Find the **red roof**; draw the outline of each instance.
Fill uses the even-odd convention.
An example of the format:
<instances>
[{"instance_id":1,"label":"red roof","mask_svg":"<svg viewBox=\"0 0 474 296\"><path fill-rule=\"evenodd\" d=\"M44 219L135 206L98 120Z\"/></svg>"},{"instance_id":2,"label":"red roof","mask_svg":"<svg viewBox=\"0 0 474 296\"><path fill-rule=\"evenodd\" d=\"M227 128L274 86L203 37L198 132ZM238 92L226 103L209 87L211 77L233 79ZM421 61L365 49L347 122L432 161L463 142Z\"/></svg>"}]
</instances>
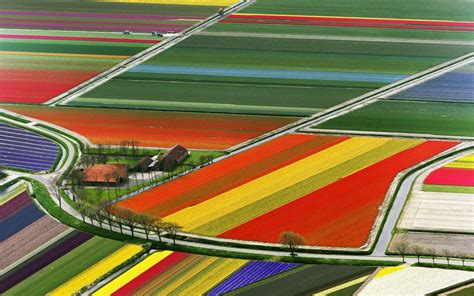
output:
<instances>
[{"instance_id":1,"label":"red roof","mask_svg":"<svg viewBox=\"0 0 474 296\"><path fill-rule=\"evenodd\" d=\"M117 183L120 178L124 178L127 174L128 164L96 164L90 167L89 167L84 170L83 180L84 182L105 183Z\"/></svg>"}]
</instances>

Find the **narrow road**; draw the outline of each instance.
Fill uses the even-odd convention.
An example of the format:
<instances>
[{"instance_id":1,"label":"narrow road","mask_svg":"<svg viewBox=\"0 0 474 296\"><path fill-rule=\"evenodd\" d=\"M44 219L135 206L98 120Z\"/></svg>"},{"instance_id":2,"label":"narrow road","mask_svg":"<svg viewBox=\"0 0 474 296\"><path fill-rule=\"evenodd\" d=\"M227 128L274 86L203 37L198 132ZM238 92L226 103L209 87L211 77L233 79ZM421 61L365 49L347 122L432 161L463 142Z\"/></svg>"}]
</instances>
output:
<instances>
[{"instance_id":1,"label":"narrow road","mask_svg":"<svg viewBox=\"0 0 474 296\"><path fill-rule=\"evenodd\" d=\"M382 229L381 234L377 241L371 256L383 256L388 248L393 232L396 227L396 224L401 214L405 204L410 195L411 189L420 175L435 168L441 164L453 161L460 156L456 154L456 155L438 161L426 167L407 177L403 182L396 196L392 207L387 215L387 219ZM474 148L474 142L466 142L468 143L463 143L457 146L453 149L442 154L448 154L453 151L457 151L468 148Z\"/></svg>"},{"instance_id":2,"label":"narrow road","mask_svg":"<svg viewBox=\"0 0 474 296\"><path fill-rule=\"evenodd\" d=\"M286 251L270 251L251 248L241 248L222 246L217 246L213 244L187 241L176 239L176 245L186 246L208 250L214 250L230 252L243 255L249 254L256 255L276 256L281 257L289 257L289 253ZM338 255L320 254L306 253L302 250L298 252L298 258L328 259L349 260L386 261L397 262L401 262L401 256L388 256L383 253L379 255L373 254L369 256L365 255ZM75 218L82 220L82 216L66 202L62 202L62 209ZM135 237L146 238L145 234L137 229L135 231ZM50 186L46 183L48 189L53 196L56 194L53 190L57 190L56 186ZM173 240L162 236L162 242L173 245ZM131 236L131 231L125 226L123 226L123 233L127 235ZM148 239L158 242L160 241L157 235L150 235ZM93 221L88 217L85 222L99 227L98 223ZM450 260L452 265L462 265L461 261L457 260ZM117 233L120 233L120 228L114 225L113 225L111 230ZM406 258L406 261L411 264L416 262L416 258ZM109 224L103 222L102 228L106 230L110 230ZM423 258L421 262L431 263L432 258ZM466 266L474 266L474 261L466 261ZM53 199L55 203L59 205L58 200ZM441 259L436 260L441 263Z\"/></svg>"}]
</instances>

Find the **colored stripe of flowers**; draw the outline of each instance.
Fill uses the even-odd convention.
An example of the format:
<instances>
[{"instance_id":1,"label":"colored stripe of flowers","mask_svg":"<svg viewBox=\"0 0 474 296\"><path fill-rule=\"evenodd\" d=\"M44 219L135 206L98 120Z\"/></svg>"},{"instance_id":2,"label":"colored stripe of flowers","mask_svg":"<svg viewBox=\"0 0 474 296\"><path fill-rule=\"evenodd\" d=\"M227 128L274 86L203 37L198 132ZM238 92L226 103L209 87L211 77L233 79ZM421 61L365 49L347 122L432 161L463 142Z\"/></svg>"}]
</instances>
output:
<instances>
[{"instance_id":1,"label":"colored stripe of flowers","mask_svg":"<svg viewBox=\"0 0 474 296\"><path fill-rule=\"evenodd\" d=\"M398 173L429 158L457 145L457 142L448 142L428 141L394 155L316 191L239 226L220 235L221 237L269 242L277 242L281 231L290 230L302 235L309 244L324 246L351 247L359 247L366 243L374 222L379 212L379 206L383 201L391 184Z\"/></svg>"},{"instance_id":2,"label":"colored stripe of flowers","mask_svg":"<svg viewBox=\"0 0 474 296\"><path fill-rule=\"evenodd\" d=\"M134 294L147 283L159 277L168 270L175 265L189 256L189 254L177 252L174 252L138 276L133 279L125 285L113 293L111 294L115 296L124 295L132 295Z\"/></svg>"},{"instance_id":3,"label":"colored stripe of flowers","mask_svg":"<svg viewBox=\"0 0 474 296\"><path fill-rule=\"evenodd\" d=\"M405 25L410 24L420 25L443 26L466 27L474 27L474 22L464 21L431 20L415 19L378 18L351 17L333 16L308 16L294 15L262 14L251 14L236 13L228 17L231 19L257 19L280 20L288 20L295 21L293 20L307 21L330 22L366 23L389 24Z\"/></svg>"},{"instance_id":4,"label":"colored stripe of flowers","mask_svg":"<svg viewBox=\"0 0 474 296\"><path fill-rule=\"evenodd\" d=\"M226 19L219 21L226 23L248 23L255 24L278 25L306 25L317 26L326 27L324 26L333 27L356 27L379 28L402 29L411 29L430 30L453 31L474 31L474 27L462 27L440 26L433 26L411 25L397 25L385 24L363 23L346 23L348 22L340 23L331 23L323 22L307 21L303 22L291 21L272 21L250 20L245 20Z\"/></svg>"},{"instance_id":5,"label":"colored stripe of flowers","mask_svg":"<svg viewBox=\"0 0 474 296\"><path fill-rule=\"evenodd\" d=\"M96 0L99 2L107 2L130 3L137 3L156 4L179 5L192 5L215 6L229 6L237 2L239 0Z\"/></svg>"},{"instance_id":6,"label":"colored stripe of flowers","mask_svg":"<svg viewBox=\"0 0 474 296\"><path fill-rule=\"evenodd\" d=\"M204 18L197 16L176 16L154 15L130 14L102 13L85 13L81 12L47 11L34 11L12 10L0 10L0 15L34 15L68 17L79 17L102 18L108 18L131 19L138 19L142 20L144 19L165 20L186 19L199 20L203 20Z\"/></svg>"},{"instance_id":7,"label":"colored stripe of flowers","mask_svg":"<svg viewBox=\"0 0 474 296\"><path fill-rule=\"evenodd\" d=\"M8 21L4 22L0 21L0 26L9 27L15 26L16 27L34 27L51 28L74 29L88 29L111 30L129 30L141 32L161 31L162 32L170 30L171 31L180 31L188 26L186 25L171 25L159 24L153 27L138 26L136 23L134 26L112 25L108 26L102 25L73 25L66 22L57 24L53 23L36 23L28 22Z\"/></svg>"},{"instance_id":8,"label":"colored stripe of flowers","mask_svg":"<svg viewBox=\"0 0 474 296\"><path fill-rule=\"evenodd\" d=\"M4 221L5 220L14 215L27 206L32 203L32 202L25 190L16 196L3 205L0 206L0 222Z\"/></svg>"},{"instance_id":9,"label":"colored stripe of flowers","mask_svg":"<svg viewBox=\"0 0 474 296\"><path fill-rule=\"evenodd\" d=\"M100 73L96 72L67 71L63 70L44 70L22 69L11 69L3 68L0 72L0 101L5 102L41 103L60 94L93 77Z\"/></svg>"},{"instance_id":10,"label":"colored stripe of flowers","mask_svg":"<svg viewBox=\"0 0 474 296\"><path fill-rule=\"evenodd\" d=\"M0 34L0 38L7 39L23 39L46 40L58 40L77 41L81 41L104 42L116 42L139 43L159 43L159 40L132 39L122 38L116 38L94 37L88 37L66 36L61 36L39 35L30 35L8 34Z\"/></svg>"},{"instance_id":11,"label":"colored stripe of flowers","mask_svg":"<svg viewBox=\"0 0 474 296\"><path fill-rule=\"evenodd\" d=\"M474 186L474 170L470 169L452 168L441 168L434 171L425 179L424 184L433 185L444 185L465 186Z\"/></svg>"},{"instance_id":12,"label":"colored stripe of flowers","mask_svg":"<svg viewBox=\"0 0 474 296\"><path fill-rule=\"evenodd\" d=\"M57 288L48 294L49 295L53 296L72 295L83 287L87 286L106 273L135 255L143 249L137 245L126 245L115 252L68 281Z\"/></svg>"},{"instance_id":13,"label":"colored stripe of flowers","mask_svg":"<svg viewBox=\"0 0 474 296\"><path fill-rule=\"evenodd\" d=\"M69 252L80 245L92 238L92 234L81 232L75 232L72 236L58 245L49 250L41 256L33 261L28 263L17 270L13 273L4 278L0 282L0 293L4 292L51 263Z\"/></svg>"},{"instance_id":14,"label":"colored stripe of flowers","mask_svg":"<svg viewBox=\"0 0 474 296\"><path fill-rule=\"evenodd\" d=\"M124 140L132 140L139 141L140 146L155 147L171 147L178 143L190 149L207 149L214 150L225 149L251 139L297 120L295 117L262 116L242 115L170 112L89 108L52 108L36 106L11 106L2 107L14 112L56 124L89 138L94 144L107 143L118 145ZM12 94L24 94L25 100L31 97L31 90L18 91ZM22 72L15 76L24 77L28 74ZM37 74L29 78L44 77L45 75ZM1 99L4 92L0 92ZM64 72L63 77L67 77Z\"/></svg>"},{"instance_id":15,"label":"colored stripe of flowers","mask_svg":"<svg viewBox=\"0 0 474 296\"><path fill-rule=\"evenodd\" d=\"M36 221L46 214L38 209L34 203L31 203L16 213L0 223L0 241L4 241L25 227Z\"/></svg>"},{"instance_id":16,"label":"colored stripe of flowers","mask_svg":"<svg viewBox=\"0 0 474 296\"><path fill-rule=\"evenodd\" d=\"M10 51L0 51L0 55L16 55L37 56L62 57L69 57L90 58L101 58L120 59L124 59L129 57L130 56L112 55L108 55L88 54L84 54L62 53L58 53L36 52L30 52Z\"/></svg>"},{"instance_id":17,"label":"colored stripe of flowers","mask_svg":"<svg viewBox=\"0 0 474 296\"><path fill-rule=\"evenodd\" d=\"M339 162L337 155L332 155L328 156L320 152L320 160L314 162L312 167L302 170L298 169L288 174L293 177L302 178L295 183L289 186L285 177L281 178L281 184L273 185L277 190L273 193L266 195L255 194L254 200L249 204L239 208L232 205L226 206L226 210L233 207L226 215L219 218L210 220L205 224L193 230L199 233L216 235L238 226L239 225L273 210L285 204L289 203L318 189L328 185L352 173L388 157L394 154L416 145L420 141L394 139L379 145L375 145L371 143L365 152L354 144L347 154L352 154L353 157L346 161ZM300 176L306 174L305 170L312 171L306 179ZM265 188L265 183L260 183L258 187ZM318 172L315 167L321 167L322 171ZM331 157L336 157L336 161ZM339 154L341 151L335 153Z\"/></svg>"},{"instance_id":18,"label":"colored stripe of flowers","mask_svg":"<svg viewBox=\"0 0 474 296\"><path fill-rule=\"evenodd\" d=\"M222 193L287 165L291 163L343 141L348 138L342 137L318 137L311 135L286 135L209 166L178 179L143 193L131 199L118 203L119 206L131 208L136 211L142 211L161 216L165 216L187 207L207 200Z\"/></svg>"},{"instance_id":19,"label":"colored stripe of flowers","mask_svg":"<svg viewBox=\"0 0 474 296\"><path fill-rule=\"evenodd\" d=\"M297 267L301 264L289 263L274 262L256 261L251 261L229 277L224 281L207 293L207 295L212 296L222 295L229 292L273 276L284 272Z\"/></svg>"},{"instance_id":20,"label":"colored stripe of flowers","mask_svg":"<svg viewBox=\"0 0 474 296\"><path fill-rule=\"evenodd\" d=\"M100 296L111 295L129 282L133 279L139 276L148 269L167 257L173 253L170 251L165 251L161 252L157 252L152 254L148 257L110 282L96 292L91 295Z\"/></svg>"},{"instance_id":21,"label":"colored stripe of flowers","mask_svg":"<svg viewBox=\"0 0 474 296\"><path fill-rule=\"evenodd\" d=\"M465 156L458 159L453 162L447 164L443 167L452 168L470 169L474 170L474 155L467 155L469 156Z\"/></svg>"},{"instance_id":22,"label":"colored stripe of flowers","mask_svg":"<svg viewBox=\"0 0 474 296\"><path fill-rule=\"evenodd\" d=\"M350 160L391 142L391 139L381 138L352 138L282 168L224 193L211 199L165 217L169 221L175 222L182 226L185 231L193 230L203 234L216 235L226 230L228 223L241 223L243 219L251 219L247 212L245 215L239 215L240 221L235 221L228 215L242 208L250 208L254 211L264 211L266 207L272 207L289 199L299 198L294 194L289 195L279 193L288 188L296 188L297 192L314 189L310 187L300 185L300 183L325 171L329 171ZM263 202L266 197L277 196L271 204ZM323 183L317 186L321 186L331 182L334 177L322 179ZM360 167L356 166L347 171L350 172L360 169ZM258 207L254 204L261 201ZM220 223L212 223L213 220Z\"/></svg>"},{"instance_id":23,"label":"colored stripe of flowers","mask_svg":"<svg viewBox=\"0 0 474 296\"><path fill-rule=\"evenodd\" d=\"M174 266L167 272L148 284L144 288L139 290L135 295L203 295L214 286L229 276L249 261L245 260L221 258L215 257L193 255Z\"/></svg>"}]
</instances>

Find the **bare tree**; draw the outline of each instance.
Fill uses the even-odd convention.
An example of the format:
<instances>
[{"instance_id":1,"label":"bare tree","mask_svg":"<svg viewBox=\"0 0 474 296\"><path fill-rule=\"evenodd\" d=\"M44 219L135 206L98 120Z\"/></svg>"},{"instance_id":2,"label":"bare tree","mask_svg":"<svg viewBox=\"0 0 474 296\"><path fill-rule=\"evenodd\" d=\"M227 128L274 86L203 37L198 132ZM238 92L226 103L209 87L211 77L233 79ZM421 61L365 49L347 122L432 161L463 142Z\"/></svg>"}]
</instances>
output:
<instances>
[{"instance_id":1,"label":"bare tree","mask_svg":"<svg viewBox=\"0 0 474 296\"><path fill-rule=\"evenodd\" d=\"M288 248L292 257L296 257L296 252L300 246L301 246L305 244L305 242L304 238L300 235L296 233L289 231L285 231L280 234L280 244L286 245Z\"/></svg>"},{"instance_id":2,"label":"bare tree","mask_svg":"<svg viewBox=\"0 0 474 296\"><path fill-rule=\"evenodd\" d=\"M102 225L105 219L105 217L102 212L100 208L100 207L94 205L90 205L89 215L90 217L98 222L100 228L101 227L102 229Z\"/></svg>"},{"instance_id":3,"label":"bare tree","mask_svg":"<svg viewBox=\"0 0 474 296\"><path fill-rule=\"evenodd\" d=\"M96 204L98 204L102 203L103 199L103 189L99 188L95 188L94 192L96 196L95 195L96 199Z\"/></svg>"},{"instance_id":4,"label":"bare tree","mask_svg":"<svg viewBox=\"0 0 474 296\"><path fill-rule=\"evenodd\" d=\"M111 207L109 203L107 202L102 202L99 206L100 210L102 215L109 225L110 230L112 230L112 226L115 221L111 211Z\"/></svg>"},{"instance_id":5,"label":"bare tree","mask_svg":"<svg viewBox=\"0 0 474 296\"><path fill-rule=\"evenodd\" d=\"M162 222L160 218L155 218L155 219L152 224L153 230L154 232L158 237L161 243L162 239L162 236L165 230L164 229L165 224Z\"/></svg>"},{"instance_id":6,"label":"bare tree","mask_svg":"<svg viewBox=\"0 0 474 296\"><path fill-rule=\"evenodd\" d=\"M424 250L421 246L417 245L413 245L411 248L412 251L415 256L417 256L417 260L419 264L420 262L420 257L422 254Z\"/></svg>"},{"instance_id":7,"label":"bare tree","mask_svg":"<svg viewBox=\"0 0 474 296\"><path fill-rule=\"evenodd\" d=\"M138 224L137 218L137 214L131 210L118 207L118 208L115 209L116 214L114 215L119 218L123 224L129 227L131 231L132 236L134 236L134 230Z\"/></svg>"},{"instance_id":8,"label":"bare tree","mask_svg":"<svg viewBox=\"0 0 474 296\"><path fill-rule=\"evenodd\" d=\"M59 204L59 207L62 208L62 199L61 195L57 186L58 181L60 177L59 175L55 175L57 176L50 177L49 180L50 182L53 186L51 191L50 192L52 196L52 197L57 199Z\"/></svg>"},{"instance_id":9,"label":"bare tree","mask_svg":"<svg viewBox=\"0 0 474 296\"><path fill-rule=\"evenodd\" d=\"M135 157L138 156L138 149L139 141L130 141L130 147L132 155L133 156Z\"/></svg>"},{"instance_id":10,"label":"bare tree","mask_svg":"<svg viewBox=\"0 0 474 296\"><path fill-rule=\"evenodd\" d=\"M117 184L114 186L115 192L116 199L118 196L119 198L119 191L120 185L119 180L120 182L120 177L119 173L115 171L113 174L114 179L117 180ZM109 200L110 202L110 199Z\"/></svg>"},{"instance_id":11,"label":"bare tree","mask_svg":"<svg viewBox=\"0 0 474 296\"><path fill-rule=\"evenodd\" d=\"M166 233L173 239L173 243L176 244L176 240L178 231L181 229L182 229L182 227L175 223L170 222L167 222L163 223L163 228Z\"/></svg>"},{"instance_id":12,"label":"bare tree","mask_svg":"<svg viewBox=\"0 0 474 296\"><path fill-rule=\"evenodd\" d=\"M451 255L451 252L447 249L443 249L442 253L446 259L447 260L447 264L450 265L450 263L449 259Z\"/></svg>"},{"instance_id":13,"label":"bare tree","mask_svg":"<svg viewBox=\"0 0 474 296\"><path fill-rule=\"evenodd\" d=\"M154 230L153 223L155 219L156 218L143 214L137 214L137 216L136 218L138 223L144 230L146 235L146 239L150 238L149 237L149 233Z\"/></svg>"},{"instance_id":14,"label":"bare tree","mask_svg":"<svg viewBox=\"0 0 474 296\"><path fill-rule=\"evenodd\" d=\"M116 222L119 227L121 234L123 234L123 225L124 220L120 214L120 208L116 206L112 205L109 204L105 209L107 212L115 217L115 219L111 218L112 219Z\"/></svg>"},{"instance_id":15,"label":"bare tree","mask_svg":"<svg viewBox=\"0 0 474 296\"><path fill-rule=\"evenodd\" d=\"M395 247L398 252L402 257L402 261L405 262L405 256L409 248L409 244L405 241L403 240L399 242L398 242Z\"/></svg>"},{"instance_id":16,"label":"bare tree","mask_svg":"<svg viewBox=\"0 0 474 296\"><path fill-rule=\"evenodd\" d=\"M465 261L467 258L468 257L466 253L462 252L461 252L457 254L457 258L458 256L462 262L462 265L465 266Z\"/></svg>"},{"instance_id":17,"label":"bare tree","mask_svg":"<svg viewBox=\"0 0 474 296\"><path fill-rule=\"evenodd\" d=\"M76 203L77 207L77 212L81 215L83 222L85 222L85 218L88 214L88 211L86 203L80 201Z\"/></svg>"},{"instance_id":18,"label":"bare tree","mask_svg":"<svg viewBox=\"0 0 474 296\"><path fill-rule=\"evenodd\" d=\"M430 248L426 250L426 252L432 259L433 266L435 263L435 258L436 252L434 248Z\"/></svg>"},{"instance_id":19,"label":"bare tree","mask_svg":"<svg viewBox=\"0 0 474 296\"><path fill-rule=\"evenodd\" d=\"M94 215L94 206L86 202L83 202L79 203L78 211L81 215L83 218L84 223L87 216L90 220L92 225L93 223L94 225L94 220L95 216Z\"/></svg>"}]
</instances>

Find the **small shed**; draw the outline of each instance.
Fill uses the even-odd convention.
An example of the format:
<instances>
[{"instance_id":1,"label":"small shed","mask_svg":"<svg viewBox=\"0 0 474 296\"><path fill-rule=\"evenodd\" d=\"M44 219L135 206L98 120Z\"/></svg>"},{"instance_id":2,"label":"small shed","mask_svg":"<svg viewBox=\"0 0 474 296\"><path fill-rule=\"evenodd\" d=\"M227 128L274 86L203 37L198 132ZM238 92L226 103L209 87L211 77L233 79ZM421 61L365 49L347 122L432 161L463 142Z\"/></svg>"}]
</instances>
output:
<instances>
[{"instance_id":1,"label":"small shed","mask_svg":"<svg viewBox=\"0 0 474 296\"><path fill-rule=\"evenodd\" d=\"M153 168L152 166L154 162L153 158L148 156L146 156L141 159L138 164L134 167L134 171L144 172L148 172L149 171Z\"/></svg>"},{"instance_id":2,"label":"small shed","mask_svg":"<svg viewBox=\"0 0 474 296\"><path fill-rule=\"evenodd\" d=\"M83 182L91 184L100 185L115 185L120 183L124 181L127 175L128 168L128 164L111 163L109 164L96 164L84 169L83 178Z\"/></svg>"},{"instance_id":3,"label":"small shed","mask_svg":"<svg viewBox=\"0 0 474 296\"><path fill-rule=\"evenodd\" d=\"M190 153L187 149L179 145L175 145L175 146L168 151L168 152L161 156L160 156L159 160L157 164L159 170L164 171L171 171L173 170L180 164L185 160Z\"/></svg>"}]
</instances>

